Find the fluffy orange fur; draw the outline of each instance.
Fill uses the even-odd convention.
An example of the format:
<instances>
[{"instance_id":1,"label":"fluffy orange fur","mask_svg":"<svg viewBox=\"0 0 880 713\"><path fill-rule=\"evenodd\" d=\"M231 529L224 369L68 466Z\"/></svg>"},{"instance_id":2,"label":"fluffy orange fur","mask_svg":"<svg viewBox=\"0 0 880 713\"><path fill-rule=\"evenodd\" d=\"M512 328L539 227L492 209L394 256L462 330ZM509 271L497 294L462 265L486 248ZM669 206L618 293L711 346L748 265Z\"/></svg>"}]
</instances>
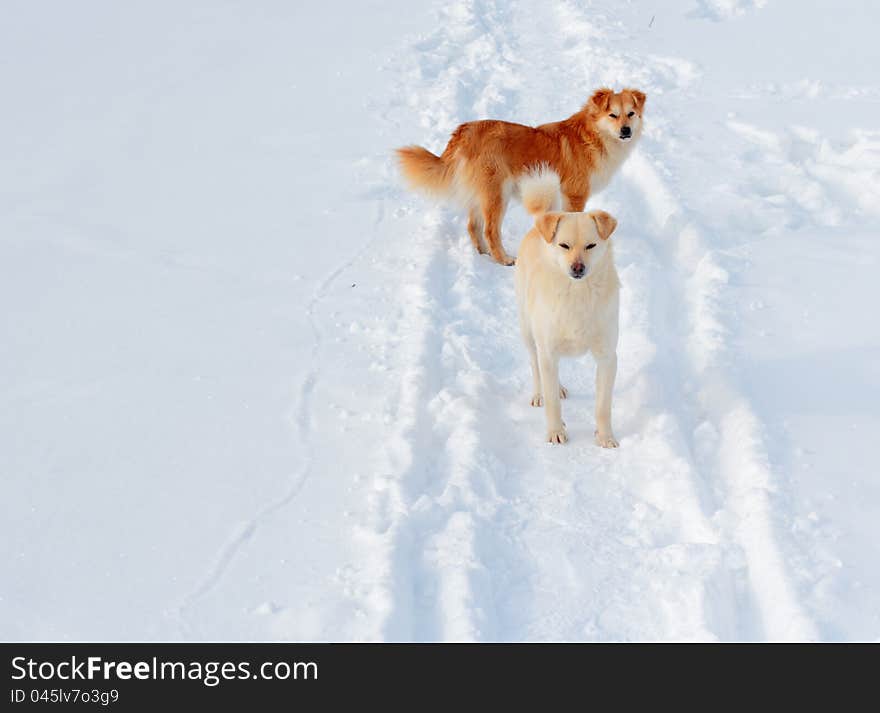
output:
<instances>
[{"instance_id":1,"label":"fluffy orange fur","mask_svg":"<svg viewBox=\"0 0 880 713\"><path fill-rule=\"evenodd\" d=\"M489 251L498 263L512 264L513 260L503 251L500 230L508 198L522 174L547 166L559 175L564 211L581 211L590 195L592 179L601 173L615 170L618 163L608 162L609 156L618 150L616 132L634 123L633 140L638 138L646 95L639 90L625 89L618 93L604 87L596 91L581 110L564 120L532 127L498 120L484 120L462 124L453 133L442 155L438 156L419 146L407 146L397 150L403 175L413 187L438 196L458 198L469 210L468 231L475 248L480 252L485 252L482 240L485 236ZM630 112L638 117L637 122L628 116Z\"/></svg>"}]
</instances>

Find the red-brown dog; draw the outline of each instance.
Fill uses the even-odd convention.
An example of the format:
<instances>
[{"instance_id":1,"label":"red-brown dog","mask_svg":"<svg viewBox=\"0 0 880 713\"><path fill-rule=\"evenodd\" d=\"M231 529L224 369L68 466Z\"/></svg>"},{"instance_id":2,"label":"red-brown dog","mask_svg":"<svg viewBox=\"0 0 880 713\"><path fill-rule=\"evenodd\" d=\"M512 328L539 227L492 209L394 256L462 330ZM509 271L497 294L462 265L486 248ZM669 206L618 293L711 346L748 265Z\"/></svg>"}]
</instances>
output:
<instances>
[{"instance_id":1,"label":"red-brown dog","mask_svg":"<svg viewBox=\"0 0 880 713\"><path fill-rule=\"evenodd\" d=\"M565 120L533 127L496 120L479 121L462 124L453 133L443 153L439 157L418 145L398 149L402 172L411 185L428 193L454 199L463 204L469 212L468 231L474 247L481 253L486 252L484 237L489 251L497 262L510 266L515 261L505 251L501 241L500 229L510 195L519 195L518 181L524 175L543 166L550 167L560 178L564 211L582 211L589 196L603 188L628 155L642 131L642 117L646 95L638 90L624 89L618 93L604 87L596 91L581 110Z\"/></svg>"}]
</instances>

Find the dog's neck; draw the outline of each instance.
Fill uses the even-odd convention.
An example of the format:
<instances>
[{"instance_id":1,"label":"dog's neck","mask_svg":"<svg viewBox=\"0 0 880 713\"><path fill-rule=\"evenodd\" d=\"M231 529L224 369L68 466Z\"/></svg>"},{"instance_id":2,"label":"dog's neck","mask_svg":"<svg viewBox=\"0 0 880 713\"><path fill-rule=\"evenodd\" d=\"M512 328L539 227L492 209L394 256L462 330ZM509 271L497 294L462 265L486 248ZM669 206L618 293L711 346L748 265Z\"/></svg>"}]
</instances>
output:
<instances>
[{"instance_id":1,"label":"dog's neck","mask_svg":"<svg viewBox=\"0 0 880 713\"><path fill-rule=\"evenodd\" d=\"M623 163L629 156L638 137L633 138L626 142L622 142L613 137L604 135L599 137L602 147L599 160L595 165L590 176L590 194L594 194L603 190Z\"/></svg>"},{"instance_id":2,"label":"dog's neck","mask_svg":"<svg viewBox=\"0 0 880 713\"><path fill-rule=\"evenodd\" d=\"M595 118L586 107L567 118L565 122L584 144L590 146L605 149L604 143L596 124Z\"/></svg>"},{"instance_id":3,"label":"dog's neck","mask_svg":"<svg viewBox=\"0 0 880 713\"><path fill-rule=\"evenodd\" d=\"M621 141L614 137L603 134L599 136L604 150L603 161L604 165L612 170L616 170L626 159L631 152L640 135L635 135L630 139L626 141Z\"/></svg>"},{"instance_id":4,"label":"dog's neck","mask_svg":"<svg viewBox=\"0 0 880 713\"><path fill-rule=\"evenodd\" d=\"M592 148L599 157L599 161L593 168L591 179L591 193L600 190L607 184L611 177L630 154L639 137L641 132L628 141L623 142L599 130L596 125L596 119L586 107L564 121L573 133L579 138L585 147Z\"/></svg>"}]
</instances>

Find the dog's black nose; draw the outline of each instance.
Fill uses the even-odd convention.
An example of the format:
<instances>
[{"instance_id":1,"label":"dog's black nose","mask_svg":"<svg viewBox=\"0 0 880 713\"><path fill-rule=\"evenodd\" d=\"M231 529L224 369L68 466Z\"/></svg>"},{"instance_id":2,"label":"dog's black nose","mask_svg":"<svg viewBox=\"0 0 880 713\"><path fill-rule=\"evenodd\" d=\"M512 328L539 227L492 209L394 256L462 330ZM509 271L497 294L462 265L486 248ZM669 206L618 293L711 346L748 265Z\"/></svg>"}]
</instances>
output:
<instances>
[{"instance_id":1,"label":"dog's black nose","mask_svg":"<svg viewBox=\"0 0 880 713\"><path fill-rule=\"evenodd\" d=\"M626 137L631 136L631 127L629 126L622 126L620 132L621 137Z\"/></svg>"},{"instance_id":2,"label":"dog's black nose","mask_svg":"<svg viewBox=\"0 0 880 713\"><path fill-rule=\"evenodd\" d=\"M584 276L585 270L585 265L579 262L571 265L571 272L572 276L579 279Z\"/></svg>"}]
</instances>

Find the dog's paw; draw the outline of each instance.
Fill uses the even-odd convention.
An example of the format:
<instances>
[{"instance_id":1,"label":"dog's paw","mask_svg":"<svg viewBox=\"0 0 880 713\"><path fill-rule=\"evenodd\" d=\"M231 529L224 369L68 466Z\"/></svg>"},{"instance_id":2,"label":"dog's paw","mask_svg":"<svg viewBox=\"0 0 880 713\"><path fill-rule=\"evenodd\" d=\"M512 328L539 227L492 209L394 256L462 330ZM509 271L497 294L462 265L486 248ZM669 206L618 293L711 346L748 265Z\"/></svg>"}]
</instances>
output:
<instances>
[{"instance_id":1,"label":"dog's paw","mask_svg":"<svg viewBox=\"0 0 880 713\"><path fill-rule=\"evenodd\" d=\"M543 395L540 393L535 393L532 397L530 402L533 407L539 407L543 406ZM568 392L566 388L560 385L560 389L559 393L560 399L566 399L568 395Z\"/></svg>"},{"instance_id":2,"label":"dog's paw","mask_svg":"<svg viewBox=\"0 0 880 713\"><path fill-rule=\"evenodd\" d=\"M566 443L568 439L566 431L564 425L557 429L552 429L548 431L548 442L556 444L562 444Z\"/></svg>"},{"instance_id":3,"label":"dog's paw","mask_svg":"<svg viewBox=\"0 0 880 713\"><path fill-rule=\"evenodd\" d=\"M502 255L496 257L496 260L501 264L507 266L514 266L516 259L505 253L500 254Z\"/></svg>"},{"instance_id":4,"label":"dog's paw","mask_svg":"<svg viewBox=\"0 0 880 713\"><path fill-rule=\"evenodd\" d=\"M609 433L605 434L601 434L597 430L595 433L595 440L598 445L604 448L615 448L619 447L619 442Z\"/></svg>"}]
</instances>

